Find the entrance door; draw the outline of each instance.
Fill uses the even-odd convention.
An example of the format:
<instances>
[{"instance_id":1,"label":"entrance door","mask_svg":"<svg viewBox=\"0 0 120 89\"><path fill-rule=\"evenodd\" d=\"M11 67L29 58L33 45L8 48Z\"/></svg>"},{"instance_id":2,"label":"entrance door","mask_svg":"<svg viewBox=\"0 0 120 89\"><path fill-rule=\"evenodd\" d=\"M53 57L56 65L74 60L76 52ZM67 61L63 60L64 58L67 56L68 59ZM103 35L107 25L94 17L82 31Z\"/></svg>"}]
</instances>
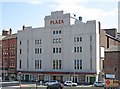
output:
<instances>
[{"instance_id":1,"label":"entrance door","mask_svg":"<svg viewBox=\"0 0 120 89\"><path fill-rule=\"evenodd\" d=\"M56 80L56 76L53 76L53 80Z\"/></svg>"},{"instance_id":2,"label":"entrance door","mask_svg":"<svg viewBox=\"0 0 120 89\"><path fill-rule=\"evenodd\" d=\"M95 81L95 77L90 77L90 84L93 84Z\"/></svg>"},{"instance_id":3,"label":"entrance door","mask_svg":"<svg viewBox=\"0 0 120 89\"><path fill-rule=\"evenodd\" d=\"M25 81L29 81L29 75L25 75Z\"/></svg>"}]
</instances>

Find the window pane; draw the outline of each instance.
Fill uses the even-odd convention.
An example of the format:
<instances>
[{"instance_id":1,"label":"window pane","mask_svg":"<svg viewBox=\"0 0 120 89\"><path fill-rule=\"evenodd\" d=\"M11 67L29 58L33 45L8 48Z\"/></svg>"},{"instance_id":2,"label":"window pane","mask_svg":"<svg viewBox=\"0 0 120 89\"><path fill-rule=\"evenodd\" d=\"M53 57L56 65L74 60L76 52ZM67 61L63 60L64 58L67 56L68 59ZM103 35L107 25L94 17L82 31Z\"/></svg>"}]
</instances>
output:
<instances>
[{"instance_id":1,"label":"window pane","mask_svg":"<svg viewBox=\"0 0 120 89\"><path fill-rule=\"evenodd\" d=\"M55 69L55 60L53 60L53 69Z\"/></svg>"},{"instance_id":2,"label":"window pane","mask_svg":"<svg viewBox=\"0 0 120 89\"><path fill-rule=\"evenodd\" d=\"M56 53L58 53L58 48L56 48Z\"/></svg>"},{"instance_id":3,"label":"window pane","mask_svg":"<svg viewBox=\"0 0 120 89\"><path fill-rule=\"evenodd\" d=\"M56 69L58 69L58 60L56 60Z\"/></svg>"},{"instance_id":4,"label":"window pane","mask_svg":"<svg viewBox=\"0 0 120 89\"><path fill-rule=\"evenodd\" d=\"M61 69L61 60L59 60L59 69Z\"/></svg>"},{"instance_id":5,"label":"window pane","mask_svg":"<svg viewBox=\"0 0 120 89\"><path fill-rule=\"evenodd\" d=\"M61 34L61 30L59 30L59 34Z\"/></svg>"},{"instance_id":6,"label":"window pane","mask_svg":"<svg viewBox=\"0 0 120 89\"><path fill-rule=\"evenodd\" d=\"M59 53L61 53L61 48L59 48Z\"/></svg>"},{"instance_id":7,"label":"window pane","mask_svg":"<svg viewBox=\"0 0 120 89\"><path fill-rule=\"evenodd\" d=\"M82 47L80 47L80 52L82 52Z\"/></svg>"},{"instance_id":8,"label":"window pane","mask_svg":"<svg viewBox=\"0 0 120 89\"><path fill-rule=\"evenodd\" d=\"M53 48L53 53L55 53L55 48Z\"/></svg>"},{"instance_id":9,"label":"window pane","mask_svg":"<svg viewBox=\"0 0 120 89\"><path fill-rule=\"evenodd\" d=\"M77 52L79 52L79 47L77 47Z\"/></svg>"}]
</instances>

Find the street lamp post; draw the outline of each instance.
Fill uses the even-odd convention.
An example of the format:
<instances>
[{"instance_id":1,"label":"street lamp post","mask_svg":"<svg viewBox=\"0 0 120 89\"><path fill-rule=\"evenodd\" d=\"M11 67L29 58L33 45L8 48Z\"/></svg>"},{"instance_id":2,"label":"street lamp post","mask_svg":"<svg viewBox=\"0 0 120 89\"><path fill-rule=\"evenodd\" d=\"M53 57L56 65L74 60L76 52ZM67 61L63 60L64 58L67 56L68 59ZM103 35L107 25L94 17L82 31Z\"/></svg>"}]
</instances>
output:
<instances>
[{"instance_id":1,"label":"street lamp post","mask_svg":"<svg viewBox=\"0 0 120 89\"><path fill-rule=\"evenodd\" d=\"M75 60L74 57L74 50L72 50L73 55L73 59L74 62L73 63L73 71L74 69L73 78L73 82L75 82L75 70L74 66L77 66L75 64L77 63L74 63L75 61L74 60Z\"/></svg>"},{"instance_id":2,"label":"street lamp post","mask_svg":"<svg viewBox=\"0 0 120 89\"><path fill-rule=\"evenodd\" d=\"M21 89L21 72L18 72L18 76L20 89Z\"/></svg>"}]
</instances>

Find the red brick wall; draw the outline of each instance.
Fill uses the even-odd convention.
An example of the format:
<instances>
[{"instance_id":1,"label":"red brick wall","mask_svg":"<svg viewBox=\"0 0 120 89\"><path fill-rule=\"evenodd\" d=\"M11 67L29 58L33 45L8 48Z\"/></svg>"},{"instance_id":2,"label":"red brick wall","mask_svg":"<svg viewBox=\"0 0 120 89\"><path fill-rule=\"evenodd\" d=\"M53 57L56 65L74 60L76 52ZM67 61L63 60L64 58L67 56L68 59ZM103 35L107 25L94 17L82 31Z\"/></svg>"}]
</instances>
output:
<instances>
[{"instance_id":1,"label":"red brick wall","mask_svg":"<svg viewBox=\"0 0 120 89\"><path fill-rule=\"evenodd\" d=\"M118 52L113 51L111 52L105 52L105 57L104 64L105 68L104 70L105 74L109 73L107 74L111 73L109 74L115 74L116 75L116 79L119 79L120 81L120 51Z\"/></svg>"}]
</instances>

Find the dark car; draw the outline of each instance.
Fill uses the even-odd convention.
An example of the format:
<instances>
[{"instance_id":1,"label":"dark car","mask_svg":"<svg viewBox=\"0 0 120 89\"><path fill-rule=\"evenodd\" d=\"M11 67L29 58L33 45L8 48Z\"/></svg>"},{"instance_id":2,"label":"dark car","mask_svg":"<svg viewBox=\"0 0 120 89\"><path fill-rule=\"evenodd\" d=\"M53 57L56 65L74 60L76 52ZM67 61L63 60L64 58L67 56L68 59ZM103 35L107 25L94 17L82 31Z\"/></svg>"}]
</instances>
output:
<instances>
[{"instance_id":1,"label":"dark car","mask_svg":"<svg viewBox=\"0 0 120 89\"><path fill-rule=\"evenodd\" d=\"M64 85L63 87L63 84L59 83L55 83L51 85L49 85L48 84L47 89L63 89Z\"/></svg>"}]
</instances>

